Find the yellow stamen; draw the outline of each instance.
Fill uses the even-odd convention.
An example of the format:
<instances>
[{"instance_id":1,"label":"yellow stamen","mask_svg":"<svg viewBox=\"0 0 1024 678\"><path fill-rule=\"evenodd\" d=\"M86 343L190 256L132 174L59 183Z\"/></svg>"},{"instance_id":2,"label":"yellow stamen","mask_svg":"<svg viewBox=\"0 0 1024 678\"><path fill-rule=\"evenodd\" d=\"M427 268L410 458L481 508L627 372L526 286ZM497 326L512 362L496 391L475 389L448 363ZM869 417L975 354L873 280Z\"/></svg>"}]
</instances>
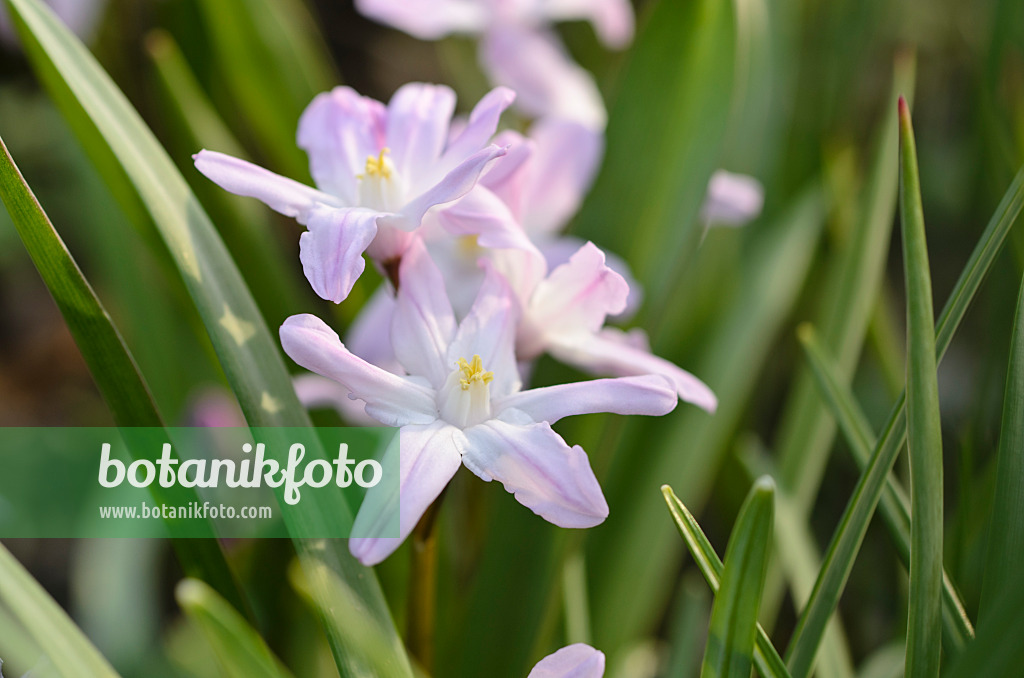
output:
<instances>
[{"instance_id":1,"label":"yellow stamen","mask_svg":"<svg viewBox=\"0 0 1024 678\"><path fill-rule=\"evenodd\" d=\"M460 385L462 390L468 390L472 383L478 383L489 384L493 379L493 372L484 370L481 357L475 353L471 362L463 358L459 358L457 365L461 373Z\"/></svg>"},{"instance_id":2,"label":"yellow stamen","mask_svg":"<svg viewBox=\"0 0 1024 678\"><path fill-rule=\"evenodd\" d=\"M378 176L388 180L391 176L391 170L385 157L390 152L390 148L384 147L376 157L372 155L367 157L365 169L365 174L357 175L357 179L362 179L366 176Z\"/></svg>"}]
</instances>

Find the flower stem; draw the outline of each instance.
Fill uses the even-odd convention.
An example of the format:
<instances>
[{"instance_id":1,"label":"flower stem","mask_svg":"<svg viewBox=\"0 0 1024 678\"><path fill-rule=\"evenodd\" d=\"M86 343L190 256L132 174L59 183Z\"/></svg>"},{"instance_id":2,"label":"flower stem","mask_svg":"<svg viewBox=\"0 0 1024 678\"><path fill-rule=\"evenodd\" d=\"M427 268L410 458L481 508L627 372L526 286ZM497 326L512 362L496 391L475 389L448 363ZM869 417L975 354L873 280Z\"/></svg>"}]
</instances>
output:
<instances>
[{"instance_id":1,"label":"flower stem","mask_svg":"<svg viewBox=\"0 0 1024 678\"><path fill-rule=\"evenodd\" d=\"M443 492L431 505L423 515L412 534L412 562L410 586L408 600L408 625L407 644L411 654L427 674L431 674L433 670L435 642L436 597L437 575L437 543L436 518L445 493Z\"/></svg>"}]
</instances>

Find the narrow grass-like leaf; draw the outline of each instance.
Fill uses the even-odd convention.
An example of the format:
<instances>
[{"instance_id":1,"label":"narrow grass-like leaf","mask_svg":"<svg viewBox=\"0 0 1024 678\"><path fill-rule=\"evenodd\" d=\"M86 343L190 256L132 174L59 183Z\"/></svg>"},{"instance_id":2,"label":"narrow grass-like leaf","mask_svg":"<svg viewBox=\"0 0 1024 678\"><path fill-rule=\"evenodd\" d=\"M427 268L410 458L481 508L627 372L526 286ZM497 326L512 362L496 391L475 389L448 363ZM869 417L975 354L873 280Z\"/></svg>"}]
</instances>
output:
<instances>
[{"instance_id":1,"label":"narrow grass-like leaf","mask_svg":"<svg viewBox=\"0 0 1024 678\"><path fill-rule=\"evenodd\" d=\"M595 643L609 650L649 630L642 626L657 616L655 608L664 604L664 590L675 575L682 553L681 545L671 537L671 528L657 517L664 509L658 499L641 490L669 478L679 478L678 493L692 502L702 502L735 429L784 318L788 316L808 273L823 221L824 203L816 186L803 191L791 206L752 235L738 269L737 294L729 310L705 330L704 349L686 367L706 381L719 397L720 405L714 416L692 407L678 411L658 424L657 444L639 466L631 455L617 454L604 483L609 502L617 517L588 538L588 562L591 566ZM621 572L630 572L632 577L622 577Z\"/></svg>"},{"instance_id":2,"label":"narrow grass-like leaf","mask_svg":"<svg viewBox=\"0 0 1024 678\"><path fill-rule=\"evenodd\" d=\"M60 607L17 561L4 546L0 545L0 603L6 606L23 630L49 659L56 674L68 678L80 678L85 675L94 678L115 678L119 675Z\"/></svg>"},{"instance_id":3,"label":"narrow grass-like leaf","mask_svg":"<svg viewBox=\"0 0 1024 678\"><path fill-rule=\"evenodd\" d=\"M941 635L942 533L943 524L942 448L931 284L915 144L908 105L901 97L899 105L901 142L900 205L907 301L908 355L907 395L908 451L910 459L912 520L911 533L909 612L906 673L909 678L930 678L939 674Z\"/></svg>"},{"instance_id":4,"label":"narrow grass-like leaf","mask_svg":"<svg viewBox=\"0 0 1024 678\"><path fill-rule=\"evenodd\" d=\"M719 588L713 605L708 637L701 674L701 678L749 678L753 662L753 654L757 629L757 616L765 580L772 536L774 512L774 483L770 477L763 477L755 482L742 506L728 544Z\"/></svg>"},{"instance_id":5,"label":"narrow grass-like leaf","mask_svg":"<svg viewBox=\"0 0 1024 678\"><path fill-rule=\"evenodd\" d=\"M996 676L1017 676L1024 662L1024 645L1021 641L1021 629L1024 625L1024 588L1019 583L1004 590L1003 595L994 599L991 606L979 622L977 639L969 645L946 675L950 678L970 678Z\"/></svg>"},{"instance_id":6,"label":"narrow grass-like leaf","mask_svg":"<svg viewBox=\"0 0 1024 678\"><path fill-rule=\"evenodd\" d=\"M142 427L163 428L163 423L147 385L118 330L22 176L2 139L0 139L0 195L22 240L43 280L53 297L117 425L123 427ZM248 609L233 577L211 527L205 534L211 539L174 539L174 547L186 571L213 584L240 609ZM171 489L153 486L154 497L174 505L186 505L199 499L194 489L177 486ZM152 451L151 461L155 461L157 446L151 447L131 445L133 455L140 450Z\"/></svg>"},{"instance_id":7,"label":"narrow grass-like leaf","mask_svg":"<svg viewBox=\"0 0 1024 678\"><path fill-rule=\"evenodd\" d=\"M865 189L853 226L837 247L825 271L816 323L824 343L835 357L844 383L849 383L858 362L884 275L897 202L898 166L892 160L898 153L899 136L895 109L900 93L914 90L915 60L912 54L899 56L895 63L891 93L881 118ZM779 459L779 481L792 494L801 512L806 515L813 505L834 440L835 423L818 396L812 375L805 366L798 371L784 410L775 452Z\"/></svg>"},{"instance_id":8,"label":"narrow grass-like leaf","mask_svg":"<svg viewBox=\"0 0 1024 678\"><path fill-rule=\"evenodd\" d=\"M666 485L660 488L680 534L713 593L718 593L723 572L723 564L694 517L678 498L670 487ZM781 678L789 676L789 672L765 632L758 623L753 655L755 667L763 678Z\"/></svg>"},{"instance_id":9,"label":"narrow grass-like leaf","mask_svg":"<svg viewBox=\"0 0 1024 678\"><path fill-rule=\"evenodd\" d=\"M797 651L811 659L814 655L824 624L836 606L869 523L886 484L886 479L893 466L906 436L905 397L903 393L894 406L832 538L810 598L799 619L787 653L790 657ZM935 332L936 362L944 355L969 306L1005 241L1024 204L1024 168L1014 179L981 236L937 321Z\"/></svg>"},{"instance_id":10,"label":"narrow grass-like leaf","mask_svg":"<svg viewBox=\"0 0 1024 678\"><path fill-rule=\"evenodd\" d=\"M811 325L802 325L798 330L798 335L819 386L841 429L858 466L863 470L869 461L875 442L875 436L862 410L847 387L840 382L834 362L827 356ZM901 562L909 569L911 524L909 498L897 479L890 472L881 499L881 510ZM946 649L960 652L974 637L974 631L957 588L948 574L944 570L942 596L944 641Z\"/></svg>"},{"instance_id":11,"label":"narrow grass-like leaf","mask_svg":"<svg viewBox=\"0 0 1024 678\"><path fill-rule=\"evenodd\" d=\"M178 171L135 110L86 49L39 0L6 0L31 63L67 118L75 119L75 131L88 137L88 144L97 145L97 137L107 144L141 198L182 275L249 424L267 429L268 437L276 427L310 427L309 416L298 402L280 353L238 271L210 221ZM387 674L377 668L377 675L410 676L411 670L374 573L359 564L339 541L330 543L297 539L294 546L306 562L326 563L355 593L367 616L389 633L391 655ZM287 514L293 534L336 533L351 524L351 512L341 496L318 494L297 505L297 512ZM365 673L352 637L342 634L329 620L330 607L325 601L320 608L337 665L342 673ZM305 442L307 452L319 457L320 445L312 434ZM286 450L291 440L267 440L268 450ZM115 182L119 177L104 177Z\"/></svg>"},{"instance_id":12,"label":"narrow grass-like leaf","mask_svg":"<svg viewBox=\"0 0 1024 678\"><path fill-rule=\"evenodd\" d=\"M1002 421L996 467L996 485L988 534L988 546L979 616L984 619L995 606L996 600L1006 596L1011 589L1021 587L1021 574L1024 570L1024 282L1019 295L1010 352L1010 357L1003 406Z\"/></svg>"},{"instance_id":13,"label":"narrow grass-like leaf","mask_svg":"<svg viewBox=\"0 0 1024 678\"><path fill-rule=\"evenodd\" d=\"M214 591L200 581L193 579L185 579L176 587L175 596L186 616L198 626L217 656L223 675L228 678L291 678L291 674L273 654L259 634L222 598Z\"/></svg>"},{"instance_id":14,"label":"narrow grass-like leaf","mask_svg":"<svg viewBox=\"0 0 1024 678\"><path fill-rule=\"evenodd\" d=\"M719 160L729 117L735 61L735 20L732 0L698 0L691 2L661 0L650 6L621 78L622 85L610 106L606 156L602 169L577 221L580 234L623 254L641 276L650 301L646 311L653 315L666 306L672 279L682 253L695 248L700 232L697 217L710 177ZM624 229L622 224L633 224L634 228Z\"/></svg>"}]
</instances>

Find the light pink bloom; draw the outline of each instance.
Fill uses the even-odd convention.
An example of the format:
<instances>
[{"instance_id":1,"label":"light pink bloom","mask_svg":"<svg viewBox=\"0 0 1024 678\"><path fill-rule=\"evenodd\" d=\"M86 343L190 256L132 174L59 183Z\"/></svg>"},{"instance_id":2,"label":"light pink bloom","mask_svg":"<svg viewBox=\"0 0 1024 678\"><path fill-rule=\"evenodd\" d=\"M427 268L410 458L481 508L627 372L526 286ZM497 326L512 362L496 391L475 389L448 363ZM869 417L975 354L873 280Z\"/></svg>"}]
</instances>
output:
<instances>
[{"instance_id":1,"label":"light pink bloom","mask_svg":"<svg viewBox=\"0 0 1024 678\"><path fill-rule=\"evenodd\" d=\"M605 657L603 653L585 644L577 643L563 648L544 658L534 667L527 678L602 678L605 671Z\"/></svg>"},{"instance_id":2,"label":"light pink bloom","mask_svg":"<svg viewBox=\"0 0 1024 678\"><path fill-rule=\"evenodd\" d=\"M634 25L633 9L627 0L357 0L357 8L365 15L422 39L433 40L453 33L481 35L480 56L481 62L493 82L513 87L519 95L516 105L532 116L554 116L578 121L598 130L604 129L606 115L600 94L591 76L571 59L558 37L549 27L554 22L573 20L590 20L602 42L613 48L622 48L632 40Z\"/></svg>"},{"instance_id":3,"label":"light pink bloom","mask_svg":"<svg viewBox=\"0 0 1024 678\"><path fill-rule=\"evenodd\" d=\"M415 241L403 258L391 330L392 348L405 374L393 374L353 355L326 324L311 315L291 316L281 328L282 345L291 358L307 369L340 382L350 391L350 398L364 401L366 413L385 425L400 427L399 498L371 490L357 516L354 531L368 537L350 539L350 551L365 564L379 563L398 547L462 464L486 481L497 479L523 504L545 519L562 527L584 528L601 523L609 510L582 447L568 445L549 425L566 416L597 412L661 415L674 409L677 398L667 379L657 375L597 380L522 391L514 350L518 313L504 278L492 271L487 277L469 314L457 324L439 272L422 245ZM398 513L399 538L373 536L386 533Z\"/></svg>"},{"instance_id":4,"label":"light pink bloom","mask_svg":"<svg viewBox=\"0 0 1024 678\"><path fill-rule=\"evenodd\" d=\"M484 169L506 150L489 143L502 112L515 97L509 89L496 88L477 104L461 132L449 140L449 128L455 105L455 94L449 87L414 83L400 87L387 106L343 86L317 96L300 118L297 143L309 154L311 171L319 191L239 159L205 150L194 156L197 169L229 192L257 198L282 214L292 217L309 229L300 237L300 257L306 277L320 297L336 302L343 301L364 269L363 251L382 264L399 259L430 208L458 200L470 193ZM490 246L503 246L503 234L494 229L506 228L508 237L516 241L522 235L499 220L467 219L453 226L455 235L479 235Z\"/></svg>"},{"instance_id":5,"label":"light pink bloom","mask_svg":"<svg viewBox=\"0 0 1024 678\"><path fill-rule=\"evenodd\" d=\"M702 218L711 225L734 226L741 226L757 217L761 211L764 199L763 188L760 183L752 177L723 170L718 170L712 176L709 182L706 199L702 209Z\"/></svg>"}]
</instances>

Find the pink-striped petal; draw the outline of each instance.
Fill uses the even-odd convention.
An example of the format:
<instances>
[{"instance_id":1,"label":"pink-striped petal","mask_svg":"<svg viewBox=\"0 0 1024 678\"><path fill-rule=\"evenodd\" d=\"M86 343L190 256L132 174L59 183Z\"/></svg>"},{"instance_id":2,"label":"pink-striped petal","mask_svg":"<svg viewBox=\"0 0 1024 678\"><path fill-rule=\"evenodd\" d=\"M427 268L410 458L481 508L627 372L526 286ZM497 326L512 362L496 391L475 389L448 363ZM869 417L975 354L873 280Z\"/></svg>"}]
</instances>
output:
<instances>
[{"instance_id":1,"label":"pink-striped petal","mask_svg":"<svg viewBox=\"0 0 1024 678\"><path fill-rule=\"evenodd\" d=\"M656 374L576 382L532 389L516 393L496 401L493 406L498 413L511 408L526 413L533 421L544 421L552 424L567 416L604 412L626 415L660 416L671 412L677 404L677 396L673 385L666 377Z\"/></svg>"},{"instance_id":2,"label":"pink-striped petal","mask_svg":"<svg viewBox=\"0 0 1024 678\"><path fill-rule=\"evenodd\" d=\"M391 325L395 307L395 299L387 284L380 286L363 306L346 332L346 345L351 352L370 363L395 374L403 374L404 370L395 355L391 340Z\"/></svg>"},{"instance_id":3,"label":"pink-striped petal","mask_svg":"<svg viewBox=\"0 0 1024 678\"><path fill-rule=\"evenodd\" d=\"M350 390L350 397L365 401L367 414L386 426L403 426L409 424L429 424L438 417L433 391L425 386L372 365L352 354L341 342L337 334L320 319L308 314L288 317L280 329L281 342L286 353L298 364L311 371L339 382Z\"/></svg>"},{"instance_id":4,"label":"pink-striped petal","mask_svg":"<svg viewBox=\"0 0 1024 678\"><path fill-rule=\"evenodd\" d=\"M400 267L400 281L390 332L396 357L409 373L426 378L435 389L440 389L452 368L447 362L447 351L456 333L456 320L441 273L430 257L423 242L417 239L403 256Z\"/></svg>"},{"instance_id":5,"label":"pink-striped petal","mask_svg":"<svg viewBox=\"0 0 1024 678\"><path fill-rule=\"evenodd\" d=\"M472 0L356 0L356 7L361 14L377 21L394 27L420 39L433 40L452 33L474 33L483 29L488 18L487 11L483 3Z\"/></svg>"},{"instance_id":6,"label":"pink-striped petal","mask_svg":"<svg viewBox=\"0 0 1024 678\"><path fill-rule=\"evenodd\" d=\"M578 643L563 648L541 660L530 673L528 678L602 678L605 670L605 654L585 644Z\"/></svg>"},{"instance_id":7,"label":"pink-striped petal","mask_svg":"<svg viewBox=\"0 0 1024 678\"><path fill-rule=\"evenodd\" d=\"M300 117L297 138L298 146L309 154L311 174L321 190L339 197L348 205L356 205L358 175L364 172L367 158L378 154L385 144L385 109L381 103L371 98L360 95L348 86L341 86L316 96Z\"/></svg>"},{"instance_id":8,"label":"pink-striped petal","mask_svg":"<svg viewBox=\"0 0 1024 678\"><path fill-rule=\"evenodd\" d=\"M357 426L378 426L379 422L366 414L365 405L362 401L349 399L349 389L334 380L315 374L301 374L293 379L293 386L300 403L308 409L333 409L348 425Z\"/></svg>"},{"instance_id":9,"label":"pink-striped petal","mask_svg":"<svg viewBox=\"0 0 1024 678\"><path fill-rule=\"evenodd\" d=\"M443 209L437 211L437 222L450 234L456 236L475 236L480 247L498 249L513 248L534 251L535 247L507 206L499 197L482 185L477 185L464 196Z\"/></svg>"},{"instance_id":10,"label":"pink-striped petal","mask_svg":"<svg viewBox=\"0 0 1024 678\"><path fill-rule=\"evenodd\" d=\"M501 114L508 108L515 99L515 92L505 87L497 87L484 96L473 109L465 126L457 135L453 136L441 159L441 166L445 173L485 146L495 134Z\"/></svg>"},{"instance_id":11,"label":"pink-striped petal","mask_svg":"<svg viewBox=\"0 0 1024 678\"><path fill-rule=\"evenodd\" d=\"M547 18L553 21L576 20L587 20L592 23L598 36L605 45L618 49L623 48L631 42L634 32L634 13L629 0L548 0L540 5Z\"/></svg>"},{"instance_id":12,"label":"pink-striped petal","mask_svg":"<svg viewBox=\"0 0 1024 678\"><path fill-rule=\"evenodd\" d=\"M302 224L307 223L313 210L323 206L339 207L344 205L338 198L276 174L249 162L220 153L204 150L193 156L196 168L204 175L229 192L243 196L256 198L283 215L295 218Z\"/></svg>"},{"instance_id":13,"label":"pink-striped petal","mask_svg":"<svg viewBox=\"0 0 1024 678\"><path fill-rule=\"evenodd\" d=\"M300 258L304 274L316 293L324 299L338 303L346 298L366 266L362 255L372 243L378 232L376 222L381 213L370 210L345 208L318 208L311 211L307 225L308 231L300 235Z\"/></svg>"},{"instance_id":14,"label":"pink-striped petal","mask_svg":"<svg viewBox=\"0 0 1024 678\"><path fill-rule=\"evenodd\" d=\"M464 431L467 441L463 454L463 463L484 481L497 480L524 505L546 520L561 527L586 528L600 524L608 516L608 507L585 453L579 446L570 447L545 423L510 423L496 418ZM508 410L504 415L510 419L516 412ZM525 414L519 413L520 421L529 421Z\"/></svg>"},{"instance_id":15,"label":"pink-striped petal","mask_svg":"<svg viewBox=\"0 0 1024 678\"><path fill-rule=\"evenodd\" d=\"M447 140L450 121L454 111L456 98L453 90L447 86L418 83L409 83L399 88L390 100L387 110L387 144L391 153L391 158L400 176L414 196L425 187L421 183L432 176Z\"/></svg>"},{"instance_id":16,"label":"pink-striped petal","mask_svg":"<svg viewBox=\"0 0 1024 678\"><path fill-rule=\"evenodd\" d=\"M349 540L350 552L365 565L372 566L381 562L397 549L408 536L431 503L437 498L459 468L461 460L459 449L465 442L462 432L446 423L438 421L427 425L411 425L402 427L399 433L400 447L399 469L400 473L397 496L382 484L369 489L352 528L357 537ZM397 513L398 537L377 536L394 532ZM392 455L396 452L391 446L386 454Z\"/></svg>"}]
</instances>

